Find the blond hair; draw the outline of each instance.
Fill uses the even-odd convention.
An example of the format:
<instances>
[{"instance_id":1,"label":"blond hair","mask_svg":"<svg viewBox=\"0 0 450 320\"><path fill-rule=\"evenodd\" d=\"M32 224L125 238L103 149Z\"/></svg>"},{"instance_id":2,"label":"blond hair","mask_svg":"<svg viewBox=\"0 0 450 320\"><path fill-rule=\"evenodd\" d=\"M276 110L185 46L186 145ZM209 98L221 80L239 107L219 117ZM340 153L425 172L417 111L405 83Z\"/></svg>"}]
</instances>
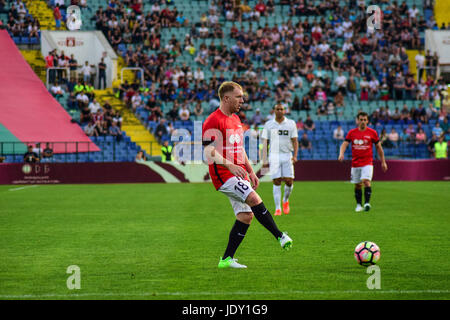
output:
<instances>
[{"instance_id":1,"label":"blond hair","mask_svg":"<svg viewBox=\"0 0 450 320\"><path fill-rule=\"evenodd\" d=\"M219 99L222 100L222 99L226 93L231 92L236 88L242 90L242 86L237 83L232 81L224 81L220 86L218 90Z\"/></svg>"}]
</instances>

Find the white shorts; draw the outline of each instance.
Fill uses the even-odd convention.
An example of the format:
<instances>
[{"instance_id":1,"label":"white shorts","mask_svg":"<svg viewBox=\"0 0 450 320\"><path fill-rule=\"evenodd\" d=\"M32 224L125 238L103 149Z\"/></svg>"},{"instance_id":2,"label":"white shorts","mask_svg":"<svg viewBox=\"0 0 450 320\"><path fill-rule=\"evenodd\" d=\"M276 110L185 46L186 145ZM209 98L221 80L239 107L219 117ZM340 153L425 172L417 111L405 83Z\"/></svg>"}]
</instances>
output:
<instances>
[{"instance_id":1,"label":"white shorts","mask_svg":"<svg viewBox=\"0 0 450 320\"><path fill-rule=\"evenodd\" d=\"M351 170L351 183L357 184L361 182L363 181L361 180L367 180L371 181L373 176L373 165L365 165L367 166L359 167L352 167Z\"/></svg>"},{"instance_id":2,"label":"white shorts","mask_svg":"<svg viewBox=\"0 0 450 320\"><path fill-rule=\"evenodd\" d=\"M269 164L270 172L272 180L280 178L294 178L294 168L292 160L292 154L289 153L285 154L281 154L271 155L269 158Z\"/></svg>"},{"instance_id":3,"label":"white shorts","mask_svg":"<svg viewBox=\"0 0 450 320\"><path fill-rule=\"evenodd\" d=\"M236 215L242 212L252 212L251 208L245 202L250 193L254 191L249 181L241 179L236 177L232 177L225 182L218 190L224 194L228 197L230 201L235 214Z\"/></svg>"}]
</instances>

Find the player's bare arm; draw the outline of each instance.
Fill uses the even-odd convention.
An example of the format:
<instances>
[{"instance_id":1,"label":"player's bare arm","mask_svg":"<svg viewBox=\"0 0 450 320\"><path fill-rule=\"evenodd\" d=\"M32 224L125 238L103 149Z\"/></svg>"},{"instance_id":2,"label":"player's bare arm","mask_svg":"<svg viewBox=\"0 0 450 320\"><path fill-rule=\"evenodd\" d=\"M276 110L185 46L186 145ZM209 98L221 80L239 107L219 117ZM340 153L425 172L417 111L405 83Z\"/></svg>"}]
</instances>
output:
<instances>
[{"instance_id":1,"label":"player's bare arm","mask_svg":"<svg viewBox=\"0 0 450 320\"><path fill-rule=\"evenodd\" d=\"M292 162L295 163L297 162L298 152L298 139L296 138L291 138L291 139L293 146L294 151L293 152Z\"/></svg>"},{"instance_id":2,"label":"player's bare arm","mask_svg":"<svg viewBox=\"0 0 450 320\"><path fill-rule=\"evenodd\" d=\"M204 150L206 159L211 163L214 163L222 165L228 169L234 175L240 178L245 179L247 174L246 170L243 168L235 164L222 156L216 149L213 145L207 145Z\"/></svg>"},{"instance_id":3,"label":"player's bare arm","mask_svg":"<svg viewBox=\"0 0 450 320\"><path fill-rule=\"evenodd\" d=\"M344 141L341 146L340 148L340 152L339 155L338 160L342 162L344 159L345 152L349 144L349 142L348 141Z\"/></svg>"},{"instance_id":4,"label":"player's bare arm","mask_svg":"<svg viewBox=\"0 0 450 320\"><path fill-rule=\"evenodd\" d=\"M385 172L389 169L388 168L387 164L385 160L384 151L381 145L381 142L378 142L376 145L376 149L378 154L381 161L381 164L383 172Z\"/></svg>"}]
</instances>

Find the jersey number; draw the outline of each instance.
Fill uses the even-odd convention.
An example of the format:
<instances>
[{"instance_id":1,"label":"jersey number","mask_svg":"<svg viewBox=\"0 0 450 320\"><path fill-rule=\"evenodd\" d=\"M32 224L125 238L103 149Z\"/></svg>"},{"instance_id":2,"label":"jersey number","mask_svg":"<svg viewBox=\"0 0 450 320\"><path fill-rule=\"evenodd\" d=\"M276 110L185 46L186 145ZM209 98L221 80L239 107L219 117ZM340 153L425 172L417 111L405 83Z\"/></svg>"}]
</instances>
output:
<instances>
[{"instance_id":1,"label":"jersey number","mask_svg":"<svg viewBox=\"0 0 450 320\"><path fill-rule=\"evenodd\" d=\"M289 135L289 131L287 130L278 130L278 134L281 135L287 135L285 136Z\"/></svg>"},{"instance_id":2,"label":"jersey number","mask_svg":"<svg viewBox=\"0 0 450 320\"><path fill-rule=\"evenodd\" d=\"M245 192L243 191L248 190L249 187L242 182L238 182L237 184L238 186L235 185L234 189L235 187L235 191L236 190L242 193L243 194L245 194ZM237 187L239 186L242 188Z\"/></svg>"}]
</instances>

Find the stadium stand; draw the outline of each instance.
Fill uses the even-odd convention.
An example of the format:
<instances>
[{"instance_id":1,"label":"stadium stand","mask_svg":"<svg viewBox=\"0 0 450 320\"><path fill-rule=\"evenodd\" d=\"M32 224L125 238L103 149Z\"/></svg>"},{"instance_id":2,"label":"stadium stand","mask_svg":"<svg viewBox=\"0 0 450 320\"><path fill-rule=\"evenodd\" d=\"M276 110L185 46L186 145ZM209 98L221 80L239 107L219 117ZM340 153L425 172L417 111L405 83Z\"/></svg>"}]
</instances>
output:
<instances>
[{"instance_id":1,"label":"stadium stand","mask_svg":"<svg viewBox=\"0 0 450 320\"><path fill-rule=\"evenodd\" d=\"M138 81L142 75L140 71L129 73L124 84L117 80L110 89L94 91L102 105L113 100L113 109L121 111L130 123L128 127L122 127L126 137L119 143L107 142L108 136L92 138L103 151L101 156L96 156L93 161L123 161L133 159L136 151L144 149L149 157L158 155L159 147L155 141L155 131L162 118L168 120L165 125L167 129L159 141L169 140L173 130L184 129L193 132L194 121L203 121L217 106L216 90L223 80L233 80L242 84L247 95L247 105L238 115L248 128L261 129L263 123L254 123L257 108L265 121L271 116L270 112L275 103L284 103L288 110L287 116L297 121L300 137L305 131L314 148L299 152L299 159L336 159L341 141L333 140L333 132L339 124L346 134L354 125L354 118L358 111L366 111L370 116L371 126L381 134L385 129L387 141L393 128L399 134L399 140L384 145L387 158L431 158L432 131L436 122L440 123L448 142L450 134L444 121L450 110L446 83L435 75L438 58L424 51L424 30L448 28L445 13L434 14L432 1L408 0L399 2L375 1L382 9L382 28L373 32L367 31L367 18L364 1L349 0L319 1L227 1L148 1L126 0L114 1L92 0L81 11L83 30L101 30L122 60L122 67L138 67L143 69L144 84ZM54 28L54 21L48 17L57 3L50 1L33 1L32 16L46 21L47 28ZM67 107L68 91L58 100L82 126L79 118L80 110ZM421 58L428 68L419 81L416 64ZM301 128L308 115L316 125L316 129L309 131ZM180 111L186 104L190 113L185 120L181 120ZM427 138L417 140L417 132L422 127ZM90 161L91 157L75 157L75 161ZM445 1L437 0L435 5L443 8ZM145 128L145 132L135 133L136 127ZM411 125L414 130L405 134ZM61 160L74 158L70 155Z\"/></svg>"}]
</instances>

